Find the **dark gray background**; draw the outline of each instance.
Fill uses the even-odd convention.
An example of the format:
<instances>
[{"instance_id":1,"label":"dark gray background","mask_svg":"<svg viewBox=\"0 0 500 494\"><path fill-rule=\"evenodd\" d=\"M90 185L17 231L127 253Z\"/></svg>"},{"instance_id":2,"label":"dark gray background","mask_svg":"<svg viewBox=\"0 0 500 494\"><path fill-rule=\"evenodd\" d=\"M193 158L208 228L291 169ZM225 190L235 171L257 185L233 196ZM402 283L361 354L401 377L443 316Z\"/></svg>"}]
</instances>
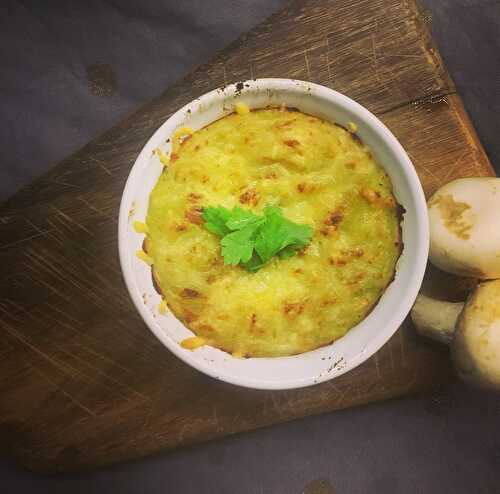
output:
<instances>
[{"instance_id":1,"label":"dark gray background","mask_svg":"<svg viewBox=\"0 0 500 494\"><path fill-rule=\"evenodd\" d=\"M430 395L403 399L309 418L91 473L48 478L34 475L5 460L0 462L0 492L12 493L147 493L288 494L310 492L315 485L319 494L332 493L326 486L334 486L336 494L448 493L487 494L500 493L500 397L471 391L458 384ZM7 0L0 3L0 201L148 100L185 73L283 5L284 0L108 1L72 1ZM500 2L496 0L426 0L422 3L432 12L435 38L493 164L500 172ZM112 94L100 95L89 82L89 67L96 64L110 64L117 82Z\"/></svg>"}]
</instances>

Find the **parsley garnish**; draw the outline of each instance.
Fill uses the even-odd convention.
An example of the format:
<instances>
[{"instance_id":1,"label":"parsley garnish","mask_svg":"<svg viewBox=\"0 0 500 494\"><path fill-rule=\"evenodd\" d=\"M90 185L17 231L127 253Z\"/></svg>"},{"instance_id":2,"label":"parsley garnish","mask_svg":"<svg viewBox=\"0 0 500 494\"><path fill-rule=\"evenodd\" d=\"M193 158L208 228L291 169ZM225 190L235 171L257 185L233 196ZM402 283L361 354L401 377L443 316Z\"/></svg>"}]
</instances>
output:
<instances>
[{"instance_id":1,"label":"parsley garnish","mask_svg":"<svg viewBox=\"0 0 500 494\"><path fill-rule=\"evenodd\" d=\"M222 207L208 207L203 209L203 215L204 225L207 230L221 237L221 252L226 265L239 265L251 272L255 272L267 263L274 256L285 259L295 255L297 251L308 245L311 241L313 230L310 226L295 223L285 218L280 208L268 206L264 210L264 215L257 215L248 210L237 207L230 209Z\"/></svg>"}]
</instances>

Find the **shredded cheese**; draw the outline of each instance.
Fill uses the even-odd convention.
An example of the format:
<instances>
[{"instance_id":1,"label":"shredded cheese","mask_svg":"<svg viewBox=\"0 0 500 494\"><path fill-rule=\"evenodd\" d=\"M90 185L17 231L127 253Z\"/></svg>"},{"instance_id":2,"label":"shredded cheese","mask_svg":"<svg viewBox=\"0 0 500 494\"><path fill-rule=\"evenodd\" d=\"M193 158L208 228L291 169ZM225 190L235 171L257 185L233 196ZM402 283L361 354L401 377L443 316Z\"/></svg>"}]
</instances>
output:
<instances>
[{"instance_id":1,"label":"shredded cheese","mask_svg":"<svg viewBox=\"0 0 500 494\"><path fill-rule=\"evenodd\" d=\"M353 122L349 122L348 125L348 127L349 131L353 133L357 131L358 129L357 125Z\"/></svg>"},{"instance_id":2,"label":"shredded cheese","mask_svg":"<svg viewBox=\"0 0 500 494\"><path fill-rule=\"evenodd\" d=\"M142 234L146 234L150 231L149 230L147 226L144 222L138 221L134 221L133 223L133 227L136 233Z\"/></svg>"},{"instance_id":3,"label":"shredded cheese","mask_svg":"<svg viewBox=\"0 0 500 494\"><path fill-rule=\"evenodd\" d=\"M190 350L194 350L206 344L206 340L205 339L201 337L196 336L194 337L190 337L185 339L181 342L181 346L186 349Z\"/></svg>"},{"instance_id":4,"label":"shredded cheese","mask_svg":"<svg viewBox=\"0 0 500 494\"><path fill-rule=\"evenodd\" d=\"M250 112L250 109L248 105L242 102L239 102L235 104L235 110L237 114L242 115L246 114Z\"/></svg>"},{"instance_id":5,"label":"shredded cheese","mask_svg":"<svg viewBox=\"0 0 500 494\"><path fill-rule=\"evenodd\" d=\"M156 148L154 152L158 157L160 161L160 162L163 166L167 166L169 163L169 158L159 147L157 148Z\"/></svg>"},{"instance_id":6,"label":"shredded cheese","mask_svg":"<svg viewBox=\"0 0 500 494\"><path fill-rule=\"evenodd\" d=\"M136 256L141 260L150 266L153 265L153 258L152 258L145 252L141 249L136 252Z\"/></svg>"},{"instance_id":7,"label":"shredded cheese","mask_svg":"<svg viewBox=\"0 0 500 494\"><path fill-rule=\"evenodd\" d=\"M162 300L158 306L158 312L162 315L167 314L165 313L169 312L167 302L164 300Z\"/></svg>"},{"instance_id":8,"label":"shredded cheese","mask_svg":"<svg viewBox=\"0 0 500 494\"><path fill-rule=\"evenodd\" d=\"M194 132L192 128L188 127L181 127L175 131L172 137L172 154L176 154L179 148L182 143L187 137L192 135Z\"/></svg>"}]
</instances>

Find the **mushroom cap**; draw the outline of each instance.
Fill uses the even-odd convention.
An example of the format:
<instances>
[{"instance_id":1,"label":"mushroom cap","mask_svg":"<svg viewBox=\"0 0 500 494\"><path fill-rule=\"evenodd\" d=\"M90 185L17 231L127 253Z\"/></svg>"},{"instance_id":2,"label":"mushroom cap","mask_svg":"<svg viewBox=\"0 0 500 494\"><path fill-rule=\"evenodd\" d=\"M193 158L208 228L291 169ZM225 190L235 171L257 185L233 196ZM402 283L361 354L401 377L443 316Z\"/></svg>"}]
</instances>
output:
<instances>
[{"instance_id":1,"label":"mushroom cap","mask_svg":"<svg viewBox=\"0 0 500 494\"><path fill-rule=\"evenodd\" d=\"M464 379L486 387L500 389L500 279L481 283L471 296L460 315L451 345L452 357L459 375Z\"/></svg>"},{"instance_id":2,"label":"mushroom cap","mask_svg":"<svg viewBox=\"0 0 500 494\"><path fill-rule=\"evenodd\" d=\"M430 234L430 261L439 268L451 273L483 279L491 279L500 278L500 178L489 177L469 178L455 180L445 185L436 192L428 202Z\"/></svg>"}]
</instances>

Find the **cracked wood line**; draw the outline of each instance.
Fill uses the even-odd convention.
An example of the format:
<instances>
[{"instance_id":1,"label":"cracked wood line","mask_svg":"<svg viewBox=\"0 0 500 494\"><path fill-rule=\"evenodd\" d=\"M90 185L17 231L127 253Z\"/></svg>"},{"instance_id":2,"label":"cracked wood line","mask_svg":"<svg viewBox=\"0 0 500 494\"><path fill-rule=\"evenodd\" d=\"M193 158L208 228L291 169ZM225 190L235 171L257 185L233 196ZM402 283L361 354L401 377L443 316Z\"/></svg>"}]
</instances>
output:
<instances>
[{"instance_id":1,"label":"cracked wood line","mask_svg":"<svg viewBox=\"0 0 500 494\"><path fill-rule=\"evenodd\" d=\"M66 350L62 347L53 343L52 344L53 348L57 349L62 353L80 363L80 367L76 368L79 372L83 372L80 370L82 365L87 367L97 375L98 377L93 381L113 392L116 388L114 385L118 386L119 388L123 388L121 397L127 401L131 401L133 399L128 394L132 394L144 401L149 401L149 398L141 393L135 390L126 384L112 377L102 370L86 361L77 355ZM103 383L99 376L112 384L109 385Z\"/></svg>"},{"instance_id":2,"label":"cracked wood line","mask_svg":"<svg viewBox=\"0 0 500 494\"><path fill-rule=\"evenodd\" d=\"M32 430L12 444L10 452L27 465L45 471L97 466L269 424L429 388L446 379L448 365L445 355L433 346L415 345L411 327L406 325L369 361L347 374L313 388L277 393L255 392L249 401L248 391L210 380L178 361L153 338L133 308L123 283L116 249L118 207L125 180L135 157L151 134L173 112L203 92L228 81L229 77L306 77L346 93L381 117L409 152L428 194L446 180L469 174L488 175L493 172L429 35L428 28L412 0L293 0L287 9L277 14L131 116L50 171L0 209L0 229L16 233L1 238L0 259L7 261L0 287L0 328L10 348L3 366L19 386L8 388L11 379L0 380L0 389L9 389L11 413L15 414L16 403L57 403L57 396L78 400L66 414L48 406L42 423L19 412L25 421L22 430ZM38 395L33 383L44 381L44 385ZM46 396L48 388L56 390L52 401ZM19 371L24 360L34 367ZM57 391L40 373L62 389Z\"/></svg>"},{"instance_id":3,"label":"cracked wood line","mask_svg":"<svg viewBox=\"0 0 500 494\"><path fill-rule=\"evenodd\" d=\"M75 376L70 371L75 369L65 366L56 359L40 349L35 345L32 344L23 337L11 326L4 321L0 320L0 324L8 334L20 343L28 348L43 359L51 364L58 369L64 374L71 378ZM94 417L98 416L95 411L91 410L87 407L80 404L81 408L82 408ZM65 394L78 404L79 400L69 393L65 392ZM37 367L32 366L30 371L40 374L41 371ZM51 383L55 386L57 384ZM58 387L61 391L62 388Z\"/></svg>"},{"instance_id":4,"label":"cracked wood line","mask_svg":"<svg viewBox=\"0 0 500 494\"><path fill-rule=\"evenodd\" d=\"M77 199L87 206L89 209L95 212L99 215L105 218L110 220L117 225L118 221L116 217L109 214L105 212L101 209L99 209L95 206L87 201L87 200L80 196L81 197L77 197Z\"/></svg>"},{"instance_id":5,"label":"cracked wood line","mask_svg":"<svg viewBox=\"0 0 500 494\"><path fill-rule=\"evenodd\" d=\"M94 236L94 234L83 225L72 218L70 216L54 206L52 206L52 209L69 224L71 224L79 228L90 235L90 236ZM62 220L59 221L64 224Z\"/></svg>"},{"instance_id":6,"label":"cracked wood line","mask_svg":"<svg viewBox=\"0 0 500 494\"><path fill-rule=\"evenodd\" d=\"M80 341L74 340L70 344L80 347L84 351L113 366L128 374L129 376L134 375L134 372L128 368L120 364L108 356L95 350ZM67 322L57 319L45 312L46 317L52 320L53 322L63 326L74 334L78 335L79 339L87 340L98 346L103 346L103 343L90 335L85 333L82 329L78 329L72 326ZM50 307L55 311L64 316L71 317L66 313L51 305L46 302L46 306ZM74 324L79 322L73 319Z\"/></svg>"},{"instance_id":7,"label":"cracked wood line","mask_svg":"<svg viewBox=\"0 0 500 494\"><path fill-rule=\"evenodd\" d=\"M20 343L26 346L35 353L51 364L69 378L81 379L85 384L96 384L108 390L113 394L115 388L104 383L100 380L92 377L85 373L80 369L68 363L68 361L63 361L60 359L41 350L40 345L30 342L19 333L13 330L12 326L3 323L7 331L12 336ZM58 349L58 346L51 342L51 348L55 348ZM36 369L34 366L31 368Z\"/></svg>"},{"instance_id":8,"label":"cracked wood line","mask_svg":"<svg viewBox=\"0 0 500 494\"><path fill-rule=\"evenodd\" d=\"M83 295L98 308L106 312L107 308L106 297L110 292L95 285L90 284L77 273L62 270L61 265L57 265L56 261L44 256L37 254L34 250L26 253L26 258L31 261L26 266L38 274L45 275L48 279L55 278L58 282L59 286L69 285L68 288L73 287L74 291ZM68 264L63 263L62 266L68 267ZM34 268L39 268L38 273ZM67 302L71 299L66 298ZM37 281L41 281L40 277Z\"/></svg>"},{"instance_id":9,"label":"cracked wood line","mask_svg":"<svg viewBox=\"0 0 500 494\"><path fill-rule=\"evenodd\" d=\"M112 176L113 174L110 169L106 167L102 161L96 158L91 156L89 159L90 160L93 162L104 171L107 175Z\"/></svg>"},{"instance_id":10,"label":"cracked wood line","mask_svg":"<svg viewBox=\"0 0 500 494\"><path fill-rule=\"evenodd\" d=\"M97 414L89 408L87 407L72 395L56 383L50 379L42 372L36 368L32 368L32 372L39 376L48 383L59 392L68 398L72 402L81 409L93 418L97 418Z\"/></svg>"}]
</instances>

